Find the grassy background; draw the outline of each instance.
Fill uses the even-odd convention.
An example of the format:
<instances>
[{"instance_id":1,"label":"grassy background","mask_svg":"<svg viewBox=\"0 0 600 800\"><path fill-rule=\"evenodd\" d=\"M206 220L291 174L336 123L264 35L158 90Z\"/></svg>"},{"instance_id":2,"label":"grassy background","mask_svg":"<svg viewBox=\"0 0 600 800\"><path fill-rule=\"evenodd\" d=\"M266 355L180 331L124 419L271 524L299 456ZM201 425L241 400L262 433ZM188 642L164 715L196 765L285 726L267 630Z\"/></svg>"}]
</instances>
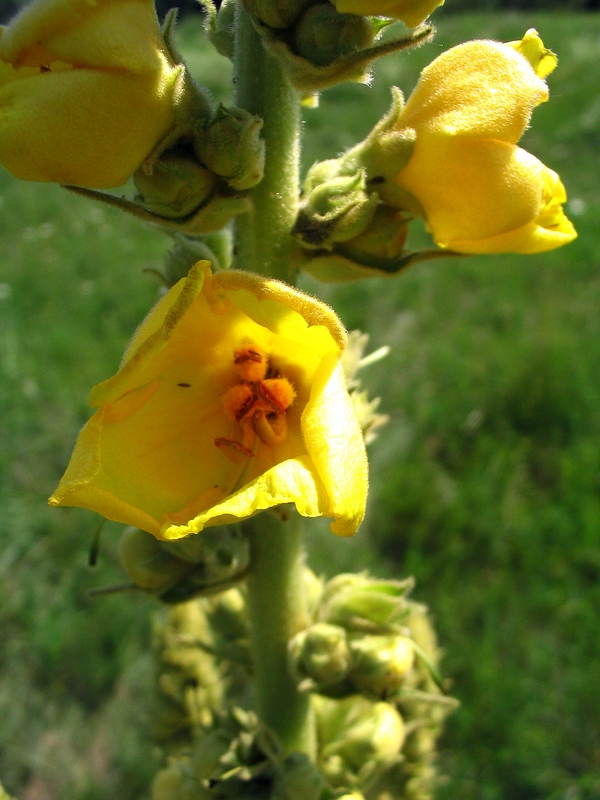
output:
<instances>
[{"instance_id":1,"label":"grassy background","mask_svg":"<svg viewBox=\"0 0 600 800\"><path fill-rule=\"evenodd\" d=\"M410 92L421 68L443 48L472 37L517 38L533 24L560 57L560 68L550 77L551 101L537 110L523 144L562 175L570 196L568 210L581 236L567 249L532 257L499 256L420 265L397 279L330 288L305 279L303 286L333 303L348 326L370 331L373 345L392 344L393 354L366 376L393 422L372 448L373 486L367 523L352 541L335 540L319 522L309 528L311 562L321 571L368 567L382 575L415 574L418 598L431 607L446 654L444 666L463 705L449 722L440 757L445 777L438 800L589 800L600 798L600 315L600 194L600 94L597 84L600 17L591 15L445 15L440 9L436 42L408 56L386 59L378 65L373 86L344 85L324 94L319 109L305 111L305 165L333 155L364 136L388 106L390 82ZM51 186L20 183L0 174L0 702L0 777L21 800L143 800L157 761L144 733L149 674L147 647L153 601L133 595L90 600L86 589L122 579L116 557L117 525L107 524L99 566L90 570L86 557L98 518L80 509L50 511L45 503L65 467L77 430L88 416L88 388L114 371L129 335L156 297L156 283L140 269L159 265L169 243L161 234ZM188 19L181 33L192 70L221 98L228 92L227 64L198 43L199 23Z\"/></svg>"}]
</instances>

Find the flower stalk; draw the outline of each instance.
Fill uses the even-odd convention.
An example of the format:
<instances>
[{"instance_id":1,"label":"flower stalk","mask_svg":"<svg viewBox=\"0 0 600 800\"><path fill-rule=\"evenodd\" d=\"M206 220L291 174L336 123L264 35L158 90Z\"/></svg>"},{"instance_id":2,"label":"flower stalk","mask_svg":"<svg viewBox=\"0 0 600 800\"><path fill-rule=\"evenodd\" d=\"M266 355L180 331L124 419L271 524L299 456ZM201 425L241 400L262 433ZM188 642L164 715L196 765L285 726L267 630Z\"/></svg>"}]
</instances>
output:
<instances>
[{"instance_id":1,"label":"flower stalk","mask_svg":"<svg viewBox=\"0 0 600 800\"><path fill-rule=\"evenodd\" d=\"M236 6L234 64L235 104L263 120L262 134L266 145L266 160L263 180L251 192L252 210L237 217L235 224L236 267L294 283L296 268L293 252L296 246L289 235L295 221L298 209L299 183L299 160L300 98L279 63L264 47L261 38L241 3Z\"/></svg>"},{"instance_id":2,"label":"flower stalk","mask_svg":"<svg viewBox=\"0 0 600 800\"><path fill-rule=\"evenodd\" d=\"M266 513L245 522L244 527L249 534L251 561L250 574L247 581L254 687L256 710L262 722L275 732L287 752L300 751L314 757L316 744L309 695L298 691L288 666L288 641L308 625L302 528L300 518L295 513L289 520L281 521L274 513Z\"/></svg>"}]
</instances>

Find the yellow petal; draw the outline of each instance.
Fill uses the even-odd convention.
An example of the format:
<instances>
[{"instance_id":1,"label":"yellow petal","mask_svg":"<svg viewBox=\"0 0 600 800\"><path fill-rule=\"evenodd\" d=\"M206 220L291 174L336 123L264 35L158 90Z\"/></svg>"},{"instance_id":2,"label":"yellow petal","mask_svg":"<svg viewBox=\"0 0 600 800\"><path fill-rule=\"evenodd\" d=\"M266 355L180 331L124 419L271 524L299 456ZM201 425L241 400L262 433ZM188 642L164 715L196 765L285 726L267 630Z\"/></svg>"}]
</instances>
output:
<instances>
[{"instance_id":1,"label":"yellow petal","mask_svg":"<svg viewBox=\"0 0 600 800\"><path fill-rule=\"evenodd\" d=\"M536 30L532 28L528 30L520 41L513 41L506 44L511 47L525 57L539 77L543 79L555 69L558 63L557 56L550 50L544 47L543 43Z\"/></svg>"},{"instance_id":2,"label":"yellow petal","mask_svg":"<svg viewBox=\"0 0 600 800\"><path fill-rule=\"evenodd\" d=\"M533 108L548 98L546 83L538 77L527 61L511 47L494 41L476 40L457 46L445 52L424 69L417 85L398 120L398 127L417 128L417 138L423 128L452 135L463 135L493 138L515 144L523 133L529 122Z\"/></svg>"},{"instance_id":3,"label":"yellow petal","mask_svg":"<svg viewBox=\"0 0 600 800\"><path fill-rule=\"evenodd\" d=\"M418 138L414 153L408 165L398 176L398 182L418 199L425 210L428 225L437 244L461 252L534 252L560 246L574 237L574 231L562 213L560 197L565 197L558 176L525 150L498 140L463 137L448 137L422 132ZM543 216L551 203L554 222L544 224Z\"/></svg>"},{"instance_id":4,"label":"yellow petal","mask_svg":"<svg viewBox=\"0 0 600 800\"><path fill-rule=\"evenodd\" d=\"M121 72L111 72L74 69L39 73L0 85L0 162L15 176L24 180L49 181L100 188L119 186L126 181L172 124L172 102L162 74L143 76Z\"/></svg>"},{"instance_id":5,"label":"yellow petal","mask_svg":"<svg viewBox=\"0 0 600 800\"><path fill-rule=\"evenodd\" d=\"M55 60L60 60L82 67L98 67L120 69L139 74L154 72L160 69L160 54L166 52L153 4L150 0L102 0L92 3L87 0L35 0L25 6L4 30L0 39L0 58L15 65L41 66Z\"/></svg>"},{"instance_id":6,"label":"yellow petal","mask_svg":"<svg viewBox=\"0 0 600 800\"><path fill-rule=\"evenodd\" d=\"M329 363L325 361L315 377L309 402L306 407L302 420L302 430L307 449L326 488L329 499L329 510L326 516L334 516L331 531L341 536L354 535L364 517L368 488L368 465L362 432L346 387L343 370L337 359L333 371L330 358Z\"/></svg>"},{"instance_id":7,"label":"yellow petal","mask_svg":"<svg viewBox=\"0 0 600 800\"><path fill-rule=\"evenodd\" d=\"M264 473L238 491L193 519L186 525L175 525L165 522L160 532L160 538L167 540L177 539L201 531L204 527L235 522L249 517L260 511L279 505L293 502L300 514L307 517L330 516L330 502L326 491L310 458L304 457L283 461Z\"/></svg>"}]
</instances>

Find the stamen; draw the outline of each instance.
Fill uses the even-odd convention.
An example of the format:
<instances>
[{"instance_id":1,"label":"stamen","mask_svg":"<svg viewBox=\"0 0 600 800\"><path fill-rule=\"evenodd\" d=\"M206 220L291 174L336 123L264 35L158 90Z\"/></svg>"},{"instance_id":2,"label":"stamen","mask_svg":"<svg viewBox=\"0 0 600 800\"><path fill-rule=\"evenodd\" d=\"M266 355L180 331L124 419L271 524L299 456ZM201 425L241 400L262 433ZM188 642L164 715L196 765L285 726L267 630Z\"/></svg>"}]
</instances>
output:
<instances>
[{"instance_id":1,"label":"stamen","mask_svg":"<svg viewBox=\"0 0 600 800\"><path fill-rule=\"evenodd\" d=\"M263 380L267 372L268 362L265 354L256 345L249 345L239 349L234 352L234 364L241 378L246 381L255 382Z\"/></svg>"},{"instance_id":2,"label":"stamen","mask_svg":"<svg viewBox=\"0 0 600 800\"><path fill-rule=\"evenodd\" d=\"M215 446L230 460L235 463L242 463L254 457L254 453L237 440L224 437L217 437L214 442Z\"/></svg>"},{"instance_id":3,"label":"stamen","mask_svg":"<svg viewBox=\"0 0 600 800\"><path fill-rule=\"evenodd\" d=\"M296 392L291 382L270 367L268 358L256 345L248 345L235 351L233 361L240 377L240 382L230 387L222 396L222 404L229 417L239 423L241 430L241 440L232 438L222 437L215 438L215 445L234 463L247 463L254 454L257 437L263 443L270 447L282 444L287 439L288 429L286 411L294 403ZM266 374L279 376L266 378Z\"/></svg>"},{"instance_id":4,"label":"stamen","mask_svg":"<svg viewBox=\"0 0 600 800\"><path fill-rule=\"evenodd\" d=\"M262 413L254 419L254 429L260 440L265 444L269 446L273 446L281 444L286 440L288 430L287 421L285 416L277 416L269 417Z\"/></svg>"}]
</instances>

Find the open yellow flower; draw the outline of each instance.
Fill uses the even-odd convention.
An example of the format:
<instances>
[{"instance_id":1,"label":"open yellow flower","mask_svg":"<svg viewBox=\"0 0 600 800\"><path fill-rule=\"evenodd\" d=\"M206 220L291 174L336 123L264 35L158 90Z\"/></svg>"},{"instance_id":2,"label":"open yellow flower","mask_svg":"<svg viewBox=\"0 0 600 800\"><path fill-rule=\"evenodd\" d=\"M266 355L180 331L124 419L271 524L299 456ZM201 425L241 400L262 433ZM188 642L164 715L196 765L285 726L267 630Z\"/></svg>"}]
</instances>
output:
<instances>
[{"instance_id":1,"label":"open yellow flower","mask_svg":"<svg viewBox=\"0 0 600 800\"><path fill-rule=\"evenodd\" d=\"M353 535L364 516L367 488L367 464L363 438L346 388L340 358L347 336L335 313L320 302L277 281L242 272L228 271L211 276L207 262L200 262L151 311L134 336L118 374L93 389L90 402L99 409L82 430L67 470L49 503L87 507L115 521L132 524L164 540L177 539L211 526L247 518L259 511L284 503L294 503L300 515L333 517L331 529L339 535Z\"/></svg>"},{"instance_id":2,"label":"open yellow flower","mask_svg":"<svg viewBox=\"0 0 600 800\"><path fill-rule=\"evenodd\" d=\"M333 0L338 12L369 16L381 16L401 20L407 27L412 28L422 23L438 6L443 5L444 0Z\"/></svg>"},{"instance_id":3,"label":"open yellow flower","mask_svg":"<svg viewBox=\"0 0 600 800\"><path fill-rule=\"evenodd\" d=\"M0 29L0 163L17 177L25 180L50 181L96 188L114 187L124 184L173 124L173 92L181 67L173 64L168 55L151 0L33 0L6 28Z\"/></svg>"},{"instance_id":4,"label":"open yellow flower","mask_svg":"<svg viewBox=\"0 0 600 800\"><path fill-rule=\"evenodd\" d=\"M465 253L515 252L530 253L554 249L576 238L576 232L561 208L567 196L558 175L516 144L528 125L534 107L548 98L547 86L542 78L556 65L556 58L544 48L535 31L528 31L521 43L503 44L491 41L471 41L448 50L424 70L414 91L397 121L398 129L411 128L417 133L414 150L406 166L397 176L396 183L413 195L421 205L436 243L442 247Z\"/></svg>"}]
</instances>

